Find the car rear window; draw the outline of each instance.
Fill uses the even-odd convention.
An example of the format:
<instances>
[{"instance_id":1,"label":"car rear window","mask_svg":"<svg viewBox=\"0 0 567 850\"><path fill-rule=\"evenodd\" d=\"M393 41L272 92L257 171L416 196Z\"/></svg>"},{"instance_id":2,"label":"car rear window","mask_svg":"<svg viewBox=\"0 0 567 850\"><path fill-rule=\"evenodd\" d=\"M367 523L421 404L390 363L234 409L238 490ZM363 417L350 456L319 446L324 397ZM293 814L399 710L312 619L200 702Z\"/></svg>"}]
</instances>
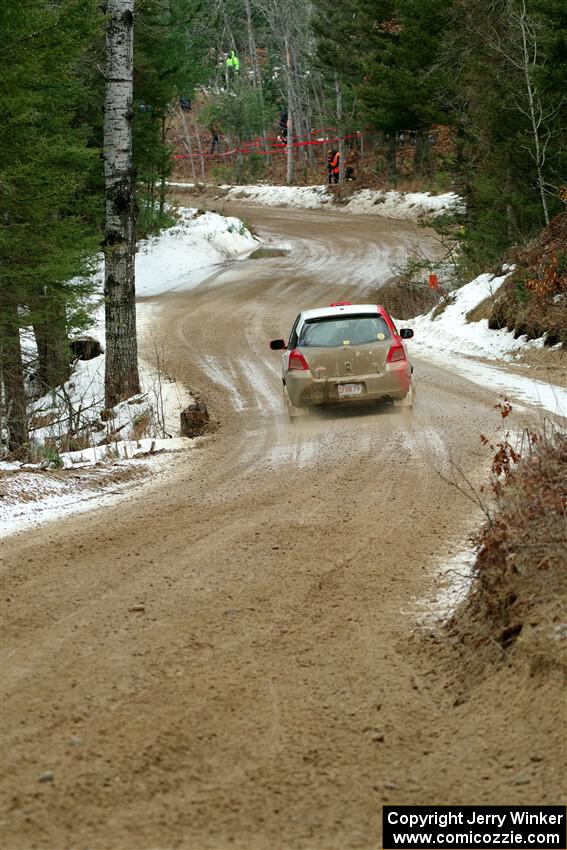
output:
<instances>
[{"instance_id":1,"label":"car rear window","mask_svg":"<svg viewBox=\"0 0 567 850\"><path fill-rule=\"evenodd\" d=\"M391 333L385 320L379 315L352 315L347 315L316 318L306 320L300 331L298 344L302 347L337 347L347 345L362 345L391 339Z\"/></svg>"}]
</instances>

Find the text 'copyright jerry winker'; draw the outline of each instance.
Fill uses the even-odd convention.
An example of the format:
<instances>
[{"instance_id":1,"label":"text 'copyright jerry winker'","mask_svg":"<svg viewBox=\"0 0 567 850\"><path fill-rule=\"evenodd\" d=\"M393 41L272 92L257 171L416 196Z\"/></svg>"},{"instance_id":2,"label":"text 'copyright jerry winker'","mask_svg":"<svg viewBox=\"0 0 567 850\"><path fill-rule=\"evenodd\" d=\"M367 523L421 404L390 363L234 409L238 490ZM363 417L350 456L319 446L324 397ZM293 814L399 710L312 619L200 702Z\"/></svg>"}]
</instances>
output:
<instances>
[{"instance_id":1,"label":"text 'copyright jerry winker'","mask_svg":"<svg viewBox=\"0 0 567 850\"><path fill-rule=\"evenodd\" d=\"M413 848L440 848L490 850L501 847L516 848L538 848L556 850L566 850L566 806L555 806L383 806L383 849L390 850Z\"/></svg>"}]
</instances>

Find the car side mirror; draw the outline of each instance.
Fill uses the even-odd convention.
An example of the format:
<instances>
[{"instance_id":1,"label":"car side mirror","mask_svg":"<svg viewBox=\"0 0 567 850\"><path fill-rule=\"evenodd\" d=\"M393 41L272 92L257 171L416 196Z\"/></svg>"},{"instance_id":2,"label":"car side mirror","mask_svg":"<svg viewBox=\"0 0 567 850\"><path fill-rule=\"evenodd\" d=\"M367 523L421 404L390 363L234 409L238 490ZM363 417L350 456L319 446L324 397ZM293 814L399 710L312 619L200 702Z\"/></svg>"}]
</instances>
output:
<instances>
[{"instance_id":1,"label":"car side mirror","mask_svg":"<svg viewBox=\"0 0 567 850\"><path fill-rule=\"evenodd\" d=\"M413 329L407 328L401 328L399 334L402 339L409 339L413 337L414 337L414 333Z\"/></svg>"},{"instance_id":2,"label":"car side mirror","mask_svg":"<svg viewBox=\"0 0 567 850\"><path fill-rule=\"evenodd\" d=\"M271 350L283 350L287 347L285 340L281 339L276 339L270 341L269 345Z\"/></svg>"}]
</instances>

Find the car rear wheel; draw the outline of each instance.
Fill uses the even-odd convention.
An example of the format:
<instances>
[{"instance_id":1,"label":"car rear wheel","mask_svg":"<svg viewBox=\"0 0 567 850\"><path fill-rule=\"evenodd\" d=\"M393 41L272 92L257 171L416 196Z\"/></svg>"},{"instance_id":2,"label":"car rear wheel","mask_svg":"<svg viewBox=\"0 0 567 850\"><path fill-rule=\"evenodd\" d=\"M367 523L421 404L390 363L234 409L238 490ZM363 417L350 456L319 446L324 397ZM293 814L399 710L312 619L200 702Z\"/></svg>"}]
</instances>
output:
<instances>
[{"instance_id":1,"label":"car rear wheel","mask_svg":"<svg viewBox=\"0 0 567 850\"><path fill-rule=\"evenodd\" d=\"M416 402L416 394L414 384L412 380L408 393L403 399L394 400L394 406L407 410L412 410Z\"/></svg>"},{"instance_id":2,"label":"car rear wheel","mask_svg":"<svg viewBox=\"0 0 567 850\"><path fill-rule=\"evenodd\" d=\"M283 397L284 409L289 421L292 422L299 416L307 415L309 409L302 407L296 407L291 401L287 388L284 383L283 388Z\"/></svg>"}]
</instances>

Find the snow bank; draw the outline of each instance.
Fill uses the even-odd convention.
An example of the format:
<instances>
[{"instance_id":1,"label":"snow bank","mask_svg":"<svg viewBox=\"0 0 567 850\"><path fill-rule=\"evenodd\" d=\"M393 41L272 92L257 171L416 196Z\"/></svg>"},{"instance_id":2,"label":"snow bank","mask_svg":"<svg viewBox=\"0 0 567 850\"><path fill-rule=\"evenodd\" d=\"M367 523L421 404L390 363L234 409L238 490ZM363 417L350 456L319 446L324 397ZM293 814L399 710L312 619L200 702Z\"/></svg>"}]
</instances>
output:
<instances>
[{"instance_id":1,"label":"snow bank","mask_svg":"<svg viewBox=\"0 0 567 850\"><path fill-rule=\"evenodd\" d=\"M144 438L137 440L123 440L108 445L92 447L84 450L62 453L61 458L65 469L92 466L104 461L128 460L141 455L151 455L162 452L179 451L190 447L192 443L191 439L183 437L175 438Z\"/></svg>"},{"instance_id":2,"label":"snow bank","mask_svg":"<svg viewBox=\"0 0 567 850\"><path fill-rule=\"evenodd\" d=\"M415 220L425 218L445 212L463 212L463 200L456 194L451 192L433 196L430 192L414 193L404 193L393 191L380 191L369 189L362 189L352 195L346 204L338 205L334 203L335 196L326 185L301 187L256 185L227 187L226 198L233 200L242 200L263 206L314 209L328 208L348 213L377 215L394 219Z\"/></svg>"},{"instance_id":3,"label":"snow bank","mask_svg":"<svg viewBox=\"0 0 567 850\"><path fill-rule=\"evenodd\" d=\"M59 440L70 431L88 441L90 445L95 446L110 442L115 443L123 437L133 439L144 434L163 437L178 435L180 426L179 415L181 410L194 400L184 387L166 376L164 365L160 368L155 364L140 360L139 365L141 393L117 405L105 420L101 421L101 413L104 408L104 383L105 359L104 354L89 361L78 361L75 370L64 386L57 388L31 404L31 432L32 442L39 446L51 441Z\"/></svg>"},{"instance_id":4,"label":"snow bank","mask_svg":"<svg viewBox=\"0 0 567 850\"><path fill-rule=\"evenodd\" d=\"M135 260L136 292L137 297L154 297L166 292L188 290L196 287L213 271L215 266L248 254L256 248L261 240L253 236L241 220L235 217L227 217L211 212L202 212L195 208L181 208L177 210L180 219L175 225L155 236L151 236L138 242ZM99 267L94 279L102 292L104 268L102 253L99 258Z\"/></svg>"},{"instance_id":5,"label":"snow bank","mask_svg":"<svg viewBox=\"0 0 567 850\"><path fill-rule=\"evenodd\" d=\"M469 322L465 316L485 299L494 297L513 269L509 269L502 275L483 274L450 294L451 301L437 317L433 316L437 308L433 308L429 313L412 319L412 326L416 335L415 345L432 347L438 350L443 348L469 355L489 357L508 355L526 347L526 337L514 338L514 334L505 330L489 330L487 319L476 322Z\"/></svg>"},{"instance_id":6,"label":"snow bank","mask_svg":"<svg viewBox=\"0 0 567 850\"><path fill-rule=\"evenodd\" d=\"M435 316L436 307L428 313L403 323L411 326L416 334L409 344L410 353L458 372L472 382L493 389L496 393L516 398L558 415L567 416L567 391L561 387L498 368L497 361L502 365L513 361L517 354L528 347L543 347L543 340L529 341L525 335L515 339L513 333L506 330L490 330L486 319L475 322L467 322L467 314L484 300L495 295L513 269L509 268L501 275L483 274L451 294L451 301L439 315ZM493 363L479 362L476 358L483 358Z\"/></svg>"},{"instance_id":7,"label":"snow bank","mask_svg":"<svg viewBox=\"0 0 567 850\"><path fill-rule=\"evenodd\" d=\"M430 192L412 193L403 193L392 191L385 192L368 189L363 189L353 195L346 207L346 211L358 214L372 214L400 220L417 220L449 212L458 213L464 212L464 205L462 199L455 193L451 192L433 196Z\"/></svg>"},{"instance_id":8,"label":"snow bank","mask_svg":"<svg viewBox=\"0 0 567 850\"><path fill-rule=\"evenodd\" d=\"M106 444L102 444L79 450L60 453L59 457L62 469L75 469L90 468L100 464L115 465L118 461L129 460L141 456L151 456L161 454L165 452L176 452L192 447L193 440L185 437L169 438L149 438L120 440ZM0 472L39 470L45 467L39 463L32 463L0 461Z\"/></svg>"},{"instance_id":9,"label":"snow bank","mask_svg":"<svg viewBox=\"0 0 567 850\"><path fill-rule=\"evenodd\" d=\"M259 185L255 186L240 186L228 187L226 198L233 200L242 200L263 206L276 207L286 207L308 209L318 209L332 202L332 197L325 186L309 186L305 187Z\"/></svg>"},{"instance_id":10,"label":"snow bank","mask_svg":"<svg viewBox=\"0 0 567 850\"><path fill-rule=\"evenodd\" d=\"M157 466L165 473L169 467L168 453L189 448L195 441L179 437L180 411L194 400L184 386L168 378L168 350L152 350L148 345L149 354L139 362L141 393L104 413L105 354L87 361L76 361L73 373L65 384L30 403L31 437L36 446L54 446L43 462L34 464L0 462L3 496L0 502L0 518L4 535L74 512L88 510L103 499L108 502L127 494L136 478L142 479ZM138 296L153 298L168 291L193 288L213 272L215 266L248 254L258 246L258 241L238 218L183 208L176 226L138 243L136 258L136 288ZM138 331L143 333L151 324L155 303L146 301L137 305ZM94 327L88 331L104 345L104 310L100 305L95 314ZM73 451L57 451L70 433L74 442L86 447ZM27 331L22 335L26 350L33 357L35 353L32 335ZM98 273L94 280L103 289L103 262L100 256ZM131 460L141 455L148 458L141 467ZM76 476L64 474L58 470L77 470Z\"/></svg>"},{"instance_id":11,"label":"snow bank","mask_svg":"<svg viewBox=\"0 0 567 850\"><path fill-rule=\"evenodd\" d=\"M109 415L103 415L105 354L87 361L78 360L67 383L30 403L31 440L37 446L52 445L55 463L59 463L55 446L62 448L61 441L68 434L87 447L79 452L61 452L60 457L64 467L107 460L110 452L113 458L131 458L150 449L146 439L163 449L162 440L179 436L181 410L195 400L185 388L168 377L168 351L151 351L151 344L145 359L139 361L141 394L116 406ZM176 225L160 234L141 241L138 245L136 257L136 295L152 298L168 291L193 288L212 272L217 265L250 253L259 244L240 219L182 207ZM143 333L151 324L154 305L148 302L137 303L138 331ZM94 325L88 332L104 345L104 310L101 304L94 315ZM30 356L36 357L32 335L26 330L23 334L23 343ZM103 280L103 261L101 256L95 281L102 290ZM21 464L0 464L4 471L20 469ZM170 442L168 449L175 448L174 442Z\"/></svg>"},{"instance_id":12,"label":"snow bank","mask_svg":"<svg viewBox=\"0 0 567 850\"><path fill-rule=\"evenodd\" d=\"M192 289L200 283L211 267L248 254L258 247L258 239L253 236L240 219L233 217L227 217L211 212L199 213L197 209L183 208L179 210L180 220L175 226L154 237L139 242L136 258L136 294L141 297L155 296L168 291Z\"/></svg>"}]
</instances>

